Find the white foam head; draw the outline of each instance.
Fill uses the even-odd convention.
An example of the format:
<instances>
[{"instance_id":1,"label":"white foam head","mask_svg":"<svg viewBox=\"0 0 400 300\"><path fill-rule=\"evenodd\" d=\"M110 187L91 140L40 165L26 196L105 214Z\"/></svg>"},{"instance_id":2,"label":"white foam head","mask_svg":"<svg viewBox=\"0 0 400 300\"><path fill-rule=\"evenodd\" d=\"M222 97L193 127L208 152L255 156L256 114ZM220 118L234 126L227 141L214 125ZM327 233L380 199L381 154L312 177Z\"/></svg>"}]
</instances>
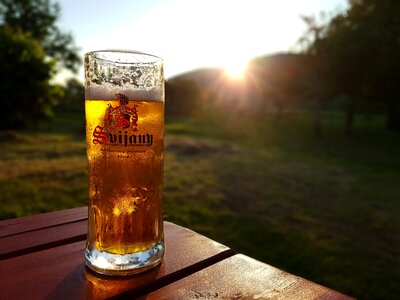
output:
<instances>
[{"instance_id":1,"label":"white foam head","mask_svg":"<svg viewBox=\"0 0 400 300\"><path fill-rule=\"evenodd\" d=\"M162 59L152 55L138 52L121 51L114 50L92 51L85 55L85 99L100 100L116 99L116 94L121 93L125 95L131 100L158 101L163 101L164 97L164 88L163 65Z\"/></svg>"}]
</instances>

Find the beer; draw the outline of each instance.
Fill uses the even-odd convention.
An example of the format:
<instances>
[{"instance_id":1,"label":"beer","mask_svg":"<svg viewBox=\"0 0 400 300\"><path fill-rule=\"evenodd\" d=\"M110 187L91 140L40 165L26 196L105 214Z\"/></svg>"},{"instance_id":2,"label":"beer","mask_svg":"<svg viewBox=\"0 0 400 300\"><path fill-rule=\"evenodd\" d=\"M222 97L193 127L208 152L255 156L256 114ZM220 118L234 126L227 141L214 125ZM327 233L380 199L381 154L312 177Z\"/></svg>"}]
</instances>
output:
<instances>
[{"instance_id":1,"label":"beer","mask_svg":"<svg viewBox=\"0 0 400 300\"><path fill-rule=\"evenodd\" d=\"M163 181L163 136L164 112L163 102L155 101L129 101L128 109L135 108L137 116L137 126L129 124L116 124L108 130L107 125L107 109L113 108L117 110L122 107L116 100L85 100L87 127L87 147L89 175L89 219L94 226L89 238L98 250L116 254L133 253L146 250L162 239L162 205L161 200ZM102 131L95 128L103 127Z\"/></svg>"},{"instance_id":2,"label":"beer","mask_svg":"<svg viewBox=\"0 0 400 300\"><path fill-rule=\"evenodd\" d=\"M103 58L92 63L85 61L85 68L90 69L96 80L86 84L85 93L86 131L89 189L88 222L88 235L85 253L86 263L91 269L104 274L115 275L122 275L140 272L156 265L161 261L164 253L163 219L162 212L164 121L163 85L146 93L146 89L138 90L138 79L146 70L139 72L136 66L129 68L129 74L134 74L129 81L135 84L129 89L121 87L121 82L116 83L112 80L105 80L104 88L100 85L95 71L104 60ZM113 66L106 61L106 67L120 75ZM120 68L126 70L127 65ZM144 66L149 69L148 63ZM150 84L146 82L146 87Z\"/></svg>"}]
</instances>

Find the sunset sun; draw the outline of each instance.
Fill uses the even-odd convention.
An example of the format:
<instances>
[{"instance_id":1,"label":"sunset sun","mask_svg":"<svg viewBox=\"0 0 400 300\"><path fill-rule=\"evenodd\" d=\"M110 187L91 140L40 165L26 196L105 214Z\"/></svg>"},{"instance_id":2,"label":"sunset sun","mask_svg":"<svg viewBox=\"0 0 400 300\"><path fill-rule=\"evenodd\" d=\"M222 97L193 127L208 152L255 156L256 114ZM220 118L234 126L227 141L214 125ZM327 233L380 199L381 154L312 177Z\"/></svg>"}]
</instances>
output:
<instances>
[{"instance_id":1,"label":"sunset sun","mask_svg":"<svg viewBox=\"0 0 400 300\"><path fill-rule=\"evenodd\" d=\"M230 78L232 79L239 80L243 78L246 72L248 62L246 61L234 61L230 63L224 68L224 70L225 74Z\"/></svg>"}]
</instances>

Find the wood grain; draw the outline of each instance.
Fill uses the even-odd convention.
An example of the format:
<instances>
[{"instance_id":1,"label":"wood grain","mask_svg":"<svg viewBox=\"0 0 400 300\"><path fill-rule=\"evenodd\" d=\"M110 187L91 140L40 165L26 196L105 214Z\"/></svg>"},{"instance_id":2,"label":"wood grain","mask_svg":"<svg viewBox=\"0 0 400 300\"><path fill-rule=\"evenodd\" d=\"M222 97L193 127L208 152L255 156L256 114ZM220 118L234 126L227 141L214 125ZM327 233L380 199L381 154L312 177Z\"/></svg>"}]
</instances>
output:
<instances>
[{"instance_id":1,"label":"wood grain","mask_svg":"<svg viewBox=\"0 0 400 300\"><path fill-rule=\"evenodd\" d=\"M73 209L10 220L0 222L0 299L107 299L111 298L144 299L272 299L351 299L345 295L240 254L189 229L164 221L166 244L166 256L161 265L149 271L137 275L125 277L112 277L95 274L85 267L83 255L87 228L87 207Z\"/></svg>"},{"instance_id":2,"label":"wood grain","mask_svg":"<svg viewBox=\"0 0 400 300\"><path fill-rule=\"evenodd\" d=\"M163 288L151 293L142 299L150 300L155 299L197 300L202 299L314 299L352 299L347 296L297 276L285 272L276 268L240 254L238 254L217 263Z\"/></svg>"},{"instance_id":3,"label":"wood grain","mask_svg":"<svg viewBox=\"0 0 400 300\"><path fill-rule=\"evenodd\" d=\"M185 228L184 228L165 221L166 255L163 263L154 269L138 275L118 278L96 275L85 268L83 259L84 241L64 245L0 261L0 273L2 274L0 282L0 299L25 299L28 294L30 299L103 299L128 294L132 297L143 295L187 276L234 254L232 250L214 241Z\"/></svg>"},{"instance_id":4,"label":"wood grain","mask_svg":"<svg viewBox=\"0 0 400 300\"><path fill-rule=\"evenodd\" d=\"M77 208L69 209L53 212L45 213L37 215L23 217L6 220L0 222L0 237L3 237L15 234L19 234L25 232L27 232L39 229L81 220L87 219L88 215L87 208L86 206Z\"/></svg>"},{"instance_id":5,"label":"wood grain","mask_svg":"<svg viewBox=\"0 0 400 300\"><path fill-rule=\"evenodd\" d=\"M2 260L30 253L79 241L86 240L87 230L87 220L80 221L70 222L66 224L61 224L30 231L26 231L19 234L14 234L0 238L0 260Z\"/></svg>"}]
</instances>

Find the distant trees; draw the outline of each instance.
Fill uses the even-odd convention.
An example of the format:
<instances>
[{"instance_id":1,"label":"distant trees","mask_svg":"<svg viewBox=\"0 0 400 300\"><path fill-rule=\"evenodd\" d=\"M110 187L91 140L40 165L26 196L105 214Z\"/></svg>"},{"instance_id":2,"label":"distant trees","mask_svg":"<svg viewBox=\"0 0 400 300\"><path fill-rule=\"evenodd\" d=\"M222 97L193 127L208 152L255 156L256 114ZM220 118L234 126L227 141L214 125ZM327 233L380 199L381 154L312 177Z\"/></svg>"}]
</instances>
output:
<instances>
[{"instance_id":1,"label":"distant trees","mask_svg":"<svg viewBox=\"0 0 400 300\"><path fill-rule=\"evenodd\" d=\"M166 82L166 114L173 116L190 116L195 114L200 109L201 101L201 93L199 85L193 80L185 78L176 78Z\"/></svg>"},{"instance_id":2,"label":"distant trees","mask_svg":"<svg viewBox=\"0 0 400 300\"><path fill-rule=\"evenodd\" d=\"M71 111L84 112L84 87L82 83L78 80L74 78L70 78L66 83L65 90L64 94L60 98L58 107L65 110L66 109Z\"/></svg>"},{"instance_id":3,"label":"distant trees","mask_svg":"<svg viewBox=\"0 0 400 300\"><path fill-rule=\"evenodd\" d=\"M0 129L11 128L20 128L28 126L40 118L51 115L53 106L57 103L57 99L62 95L62 88L48 84L58 68L65 67L75 71L80 62L77 51L72 42L72 35L61 32L55 23L59 16L60 8L57 3L51 3L47 0L0 0L0 104L4 112L0 120Z\"/></svg>"},{"instance_id":4,"label":"distant trees","mask_svg":"<svg viewBox=\"0 0 400 300\"><path fill-rule=\"evenodd\" d=\"M328 108L344 109L346 115L345 130L348 135L352 133L357 113L386 113L387 129L400 132L400 95L398 86L400 81L400 0L349 0L349 6L347 10L321 20L310 17L303 17L308 29L304 38L308 43L304 51L298 54L282 54L257 58L250 63L246 77L242 83L234 83L221 80L221 73L206 72L190 73L189 76L180 76L178 80L168 82L167 89L167 112L184 115L203 109L207 105L218 113L249 113L251 104L258 104L253 106L253 115L261 119L271 107L280 115L286 110L295 108L312 109L315 114L315 135L322 134L322 121L323 111Z\"/></svg>"},{"instance_id":5,"label":"distant trees","mask_svg":"<svg viewBox=\"0 0 400 300\"><path fill-rule=\"evenodd\" d=\"M300 107L304 102L310 79L311 81L309 68L306 62L306 56L297 54L284 53L271 56L256 58L249 64L248 71L247 82L251 91L248 96L254 98L258 96L262 98L263 107L269 105L276 109L278 116L282 115L284 111L296 107Z\"/></svg>"},{"instance_id":6,"label":"distant trees","mask_svg":"<svg viewBox=\"0 0 400 300\"><path fill-rule=\"evenodd\" d=\"M319 97L332 97L332 91L337 94L345 94L348 99L346 129L348 133L352 132L355 114L362 105L386 106L387 114L387 126L388 130L400 131L400 97L397 88L400 76L400 2L396 0L351 0L349 10L333 17L326 25L321 27L319 32L307 49L307 53L315 65L315 70L323 80L325 88ZM309 34L315 34L315 28L313 22L308 22Z\"/></svg>"},{"instance_id":7,"label":"distant trees","mask_svg":"<svg viewBox=\"0 0 400 300\"><path fill-rule=\"evenodd\" d=\"M306 56L297 54L278 54L254 59L248 66L247 74L242 80L233 80L221 69L214 68L198 70L169 79L166 83L166 115L187 116L203 114L216 115L220 118L228 116L247 116L253 118L261 119L265 117L266 113L272 109L280 116L287 110L300 107L305 102L309 73L305 60Z\"/></svg>"}]
</instances>

